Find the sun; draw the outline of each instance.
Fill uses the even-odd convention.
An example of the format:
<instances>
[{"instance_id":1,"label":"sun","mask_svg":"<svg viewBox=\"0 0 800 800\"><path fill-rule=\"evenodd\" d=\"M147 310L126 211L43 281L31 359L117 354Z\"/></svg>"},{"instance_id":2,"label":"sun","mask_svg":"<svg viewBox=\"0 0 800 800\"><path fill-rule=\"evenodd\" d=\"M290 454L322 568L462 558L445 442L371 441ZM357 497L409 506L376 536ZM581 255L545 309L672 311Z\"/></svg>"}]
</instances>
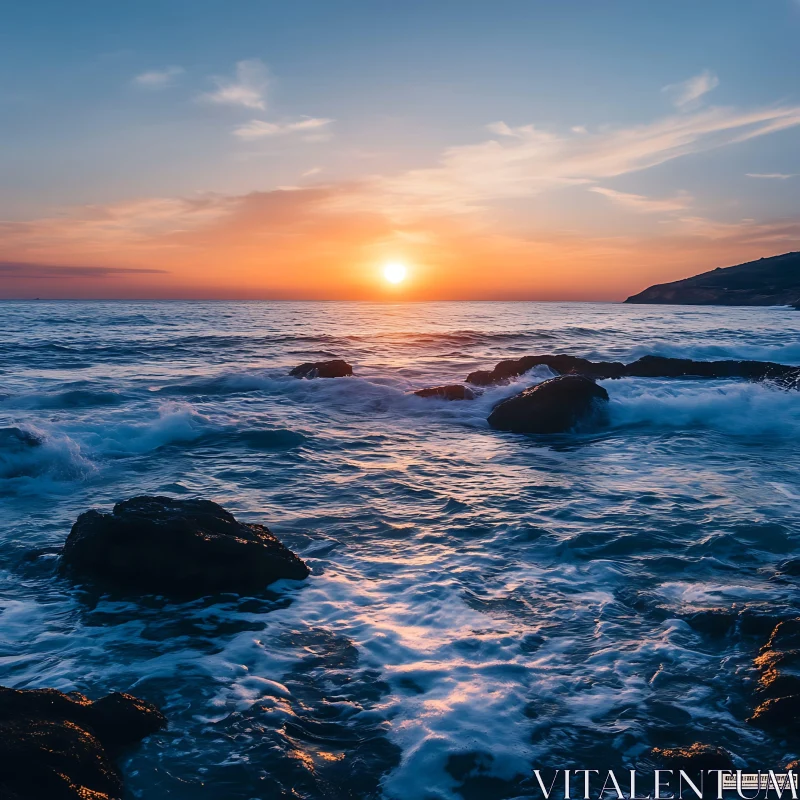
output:
<instances>
[{"instance_id":1,"label":"sun","mask_svg":"<svg viewBox=\"0 0 800 800\"><path fill-rule=\"evenodd\" d=\"M385 265L383 271L384 278L390 283L394 284L398 284L405 280L407 276L407 268L403 263L397 262L390 262Z\"/></svg>"}]
</instances>

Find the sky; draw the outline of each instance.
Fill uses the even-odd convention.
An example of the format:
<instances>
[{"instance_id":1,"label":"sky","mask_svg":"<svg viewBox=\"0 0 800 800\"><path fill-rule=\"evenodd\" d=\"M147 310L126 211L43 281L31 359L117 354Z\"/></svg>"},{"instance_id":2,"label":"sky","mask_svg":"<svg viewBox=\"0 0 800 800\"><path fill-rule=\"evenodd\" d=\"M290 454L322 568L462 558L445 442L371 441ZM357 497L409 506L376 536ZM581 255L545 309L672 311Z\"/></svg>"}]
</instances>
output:
<instances>
[{"instance_id":1,"label":"sky","mask_svg":"<svg viewBox=\"0 0 800 800\"><path fill-rule=\"evenodd\" d=\"M0 34L0 298L99 298L452 300L473 299L617 301L656 283L800 248L800 0L294 0L71 0L32 0L4 5ZM383 274L387 263L406 265L406 279L392 284Z\"/></svg>"}]
</instances>

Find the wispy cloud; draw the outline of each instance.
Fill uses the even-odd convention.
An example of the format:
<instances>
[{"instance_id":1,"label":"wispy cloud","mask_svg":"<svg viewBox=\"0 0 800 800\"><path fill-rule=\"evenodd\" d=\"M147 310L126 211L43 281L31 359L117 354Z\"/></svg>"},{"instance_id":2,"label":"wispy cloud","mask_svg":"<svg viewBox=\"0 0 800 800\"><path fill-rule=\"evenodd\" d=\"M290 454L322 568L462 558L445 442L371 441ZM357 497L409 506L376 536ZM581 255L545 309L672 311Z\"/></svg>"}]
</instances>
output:
<instances>
[{"instance_id":1,"label":"wispy cloud","mask_svg":"<svg viewBox=\"0 0 800 800\"><path fill-rule=\"evenodd\" d=\"M762 179L769 179L786 180L794 177L798 177L798 173L787 174L789 173L746 173L747 177Z\"/></svg>"},{"instance_id":2,"label":"wispy cloud","mask_svg":"<svg viewBox=\"0 0 800 800\"><path fill-rule=\"evenodd\" d=\"M720 81L717 76L708 70L701 73L683 82L664 86L662 91L671 96L673 104L680 109L688 109L696 107L700 98L718 86Z\"/></svg>"},{"instance_id":3,"label":"wispy cloud","mask_svg":"<svg viewBox=\"0 0 800 800\"><path fill-rule=\"evenodd\" d=\"M301 174L301 178L305 178L313 176L322 172L322 167L314 167L307 170Z\"/></svg>"},{"instance_id":4,"label":"wispy cloud","mask_svg":"<svg viewBox=\"0 0 800 800\"><path fill-rule=\"evenodd\" d=\"M671 198L658 199L636 194L622 192L598 186L594 186L588 190L603 195L615 203L635 211L645 213L683 211L692 204L692 197L684 192Z\"/></svg>"},{"instance_id":5,"label":"wispy cloud","mask_svg":"<svg viewBox=\"0 0 800 800\"><path fill-rule=\"evenodd\" d=\"M306 117L299 120L279 123L260 120L253 120L234 129L233 134L243 140L250 141L268 137L282 136L294 133L307 133L319 131L334 121L327 118L316 118Z\"/></svg>"},{"instance_id":6,"label":"wispy cloud","mask_svg":"<svg viewBox=\"0 0 800 800\"><path fill-rule=\"evenodd\" d=\"M213 77L213 81L217 87L215 91L201 95L201 100L217 104L239 106L251 109L266 110L266 94L269 84L269 73L263 62L258 59L242 60L237 63L234 78Z\"/></svg>"},{"instance_id":7,"label":"wispy cloud","mask_svg":"<svg viewBox=\"0 0 800 800\"><path fill-rule=\"evenodd\" d=\"M132 83L137 86L150 89L162 89L174 84L179 77L184 74L185 70L179 66L170 66L163 69L147 71L137 75L133 78Z\"/></svg>"},{"instance_id":8,"label":"wispy cloud","mask_svg":"<svg viewBox=\"0 0 800 800\"><path fill-rule=\"evenodd\" d=\"M412 170L393 176L375 178L362 202L372 205L379 201L384 208L399 214L424 214L433 211L452 213L472 211L494 200L525 198L554 187L595 183L613 177L647 169L680 157L727 146L800 125L800 106L778 106L763 109L741 110L733 108L713 107L674 114L646 124L618 129L606 128L580 135L546 131L531 125L512 127L499 121L490 127L498 138L476 144L453 147L444 151L437 166Z\"/></svg>"},{"instance_id":9,"label":"wispy cloud","mask_svg":"<svg viewBox=\"0 0 800 800\"><path fill-rule=\"evenodd\" d=\"M697 216L688 216L677 218L676 223L685 234L712 241L725 241L743 246L769 246L772 252L779 252L784 248L788 249L788 243L795 243L800 235L800 220L789 219L762 222L751 219L744 219L734 222L724 222Z\"/></svg>"}]
</instances>

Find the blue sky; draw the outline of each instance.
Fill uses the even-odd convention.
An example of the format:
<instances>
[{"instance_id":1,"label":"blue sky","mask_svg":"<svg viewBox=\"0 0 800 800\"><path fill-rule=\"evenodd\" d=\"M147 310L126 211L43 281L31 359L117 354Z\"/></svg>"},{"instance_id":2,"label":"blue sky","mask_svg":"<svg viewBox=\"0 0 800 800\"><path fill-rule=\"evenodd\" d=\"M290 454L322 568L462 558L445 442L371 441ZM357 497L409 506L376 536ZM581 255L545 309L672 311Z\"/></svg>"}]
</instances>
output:
<instances>
[{"instance_id":1,"label":"blue sky","mask_svg":"<svg viewBox=\"0 0 800 800\"><path fill-rule=\"evenodd\" d=\"M635 236L639 250L650 236L659 248L689 237L717 237L723 247L689 247L684 272L709 261L734 258L742 227L760 227L742 246L743 259L757 252L766 226L785 226L761 250L798 250L791 226L800 208L800 115L799 0L657 2L379 1L234 1L40 2L8 4L0 34L0 235L0 258L37 263L107 263L111 249L94 240L81 247L55 227L50 233L43 221L75 216L81 225L103 209L157 200L162 223L166 207L213 195L230 206L249 193L304 191L325 185L339 197L338 208L381 209L391 230L420 237L410 209L426 205L427 212L524 241ZM644 129L649 156L607 168L597 167L607 149L617 153ZM475 158L482 183L457 196L467 158ZM165 233L149 216L126 222L138 237ZM599 142L583 172L575 166L582 135ZM511 156L488 163L476 149L494 141ZM652 138L677 126L687 132L661 150ZM163 261L155 244L125 267ZM664 269L667 261L643 265L643 278ZM459 165L445 177L440 167L455 158ZM179 212L173 230L183 230L185 214ZM369 185L347 198L348 187ZM195 229L209 221L192 218Z\"/></svg>"}]
</instances>

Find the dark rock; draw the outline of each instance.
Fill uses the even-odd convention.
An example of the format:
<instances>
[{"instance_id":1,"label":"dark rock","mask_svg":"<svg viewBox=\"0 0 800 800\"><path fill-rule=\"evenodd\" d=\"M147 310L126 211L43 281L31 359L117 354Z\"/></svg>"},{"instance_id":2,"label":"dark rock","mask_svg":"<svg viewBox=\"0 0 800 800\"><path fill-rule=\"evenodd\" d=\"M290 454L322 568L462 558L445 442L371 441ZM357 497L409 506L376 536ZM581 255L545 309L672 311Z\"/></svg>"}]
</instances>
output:
<instances>
[{"instance_id":1,"label":"dark rock","mask_svg":"<svg viewBox=\"0 0 800 800\"><path fill-rule=\"evenodd\" d=\"M504 383L529 371L537 366L545 366L557 373L562 374L578 373L594 378L622 377L626 366L618 362L592 362L586 359L562 354L554 355L546 354L505 360L498 363L492 371L480 370L470 373L467 377L467 382L476 385L488 385Z\"/></svg>"},{"instance_id":2,"label":"dark rock","mask_svg":"<svg viewBox=\"0 0 800 800\"><path fill-rule=\"evenodd\" d=\"M780 574L795 577L800 576L800 558L794 558L783 562L779 565L778 570Z\"/></svg>"},{"instance_id":3,"label":"dark rock","mask_svg":"<svg viewBox=\"0 0 800 800\"><path fill-rule=\"evenodd\" d=\"M782 621L776 625L766 644L762 647L754 662L759 674L759 693L769 698L759 704L748 721L752 724L769 729L797 730L800 722L800 618Z\"/></svg>"},{"instance_id":4,"label":"dark rock","mask_svg":"<svg viewBox=\"0 0 800 800\"><path fill-rule=\"evenodd\" d=\"M800 295L800 252L794 252L724 268L719 268L685 279L652 286L639 293L628 298L625 303L654 304L720 305L750 305L763 306L796 304Z\"/></svg>"},{"instance_id":5,"label":"dark rock","mask_svg":"<svg viewBox=\"0 0 800 800\"><path fill-rule=\"evenodd\" d=\"M38 437L31 433L17 427L8 427L6 428L0 428L0 449L14 453L21 452L30 448L41 446L42 442Z\"/></svg>"},{"instance_id":6,"label":"dark rock","mask_svg":"<svg viewBox=\"0 0 800 800\"><path fill-rule=\"evenodd\" d=\"M413 394L422 397L436 397L447 400L470 400L475 398L475 393L470 389L461 384L453 384L427 388L414 391Z\"/></svg>"},{"instance_id":7,"label":"dark rock","mask_svg":"<svg viewBox=\"0 0 800 800\"><path fill-rule=\"evenodd\" d=\"M110 515L91 510L79 516L67 539L61 562L61 570L75 577L92 579L115 588L156 593L199 595L222 591L240 592L261 589L281 578L300 580L308 576L309 570L303 561L287 548L264 525L240 523L228 512L213 502L197 499L185 500L166 497L139 496L117 504Z\"/></svg>"},{"instance_id":8,"label":"dark rock","mask_svg":"<svg viewBox=\"0 0 800 800\"><path fill-rule=\"evenodd\" d=\"M771 380L787 388L798 388L800 384L800 367L768 362L731 360L721 361L698 361L657 356L646 356L629 364L618 362L594 362L573 356L544 354L500 361L492 371L480 370L467 375L467 383L483 386L506 383L512 378L520 376L537 366L546 366L553 371L562 374L580 374L595 379L617 379L625 377L663 378L743 379L754 381Z\"/></svg>"},{"instance_id":9,"label":"dark rock","mask_svg":"<svg viewBox=\"0 0 800 800\"><path fill-rule=\"evenodd\" d=\"M688 747L683 747L671 749L653 748L650 752L653 757L667 767L677 770L682 769L687 772L694 772L717 769L730 770L735 769L731 754L723 748L697 742Z\"/></svg>"},{"instance_id":10,"label":"dark rock","mask_svg":"<svg viewBox=\"0 0 800 800\"><path fill-rule=\"evenodd\" d=\"M753 714L747 721L752 724L766 729L793 732L797 735L798 727L800 720L800 694L781 697L771 698L760 704L755 710Z\"/></svg>"},{"instance_id":11,"label":"dark rock","mask_svg":"<svg viewBox=\"0 0 800 800\"><path fill-rule=\"evenodd\" d=\"M130 695L115 693L95 702L78 693L67 695L55 690L17 690L0 686L0 797L16 800L118 800L123 794L122 779L111 759L119 746L132 744L164 727L167 720L155 707Z\"/></svg>"},{"instance_id":12,"label":"dark rock","mask_svg":"<svg viewBox=\"0 0 800 800\"><path fill-rule=\"evenodd\" d=\"M608 401L608 392L588 378L578 375L568 375L551 379L525 390L521 393L502 402L495 406L488 419L490 426L498 430L520 433L534 433L543 434L568 432L580 423L587 421Z\"/></svg>"},{"instance_id":13,"label":"dark rock","mask_svg":"<svg viewBox=\"0 0 800 800\"><path fill-rule=\"evenodd\" d=\"M352 365L341 359L332 360L317 362L306 362L296 367L290 371L290 375L299 378L331 378L352 376L353 372Z\"/></svg>"},{"instance_id":14,"label":"dark rock","mask_svg":"<svg viewBox=\"0 0 800 800\"><path fill-rule=\"evenodd\" d=\"M692 629L705 634L716 637L726 636L735 626L737 621L737 613L727 609L707 609L691 613L684 619Z\"/></svg>"}]
</instances>

